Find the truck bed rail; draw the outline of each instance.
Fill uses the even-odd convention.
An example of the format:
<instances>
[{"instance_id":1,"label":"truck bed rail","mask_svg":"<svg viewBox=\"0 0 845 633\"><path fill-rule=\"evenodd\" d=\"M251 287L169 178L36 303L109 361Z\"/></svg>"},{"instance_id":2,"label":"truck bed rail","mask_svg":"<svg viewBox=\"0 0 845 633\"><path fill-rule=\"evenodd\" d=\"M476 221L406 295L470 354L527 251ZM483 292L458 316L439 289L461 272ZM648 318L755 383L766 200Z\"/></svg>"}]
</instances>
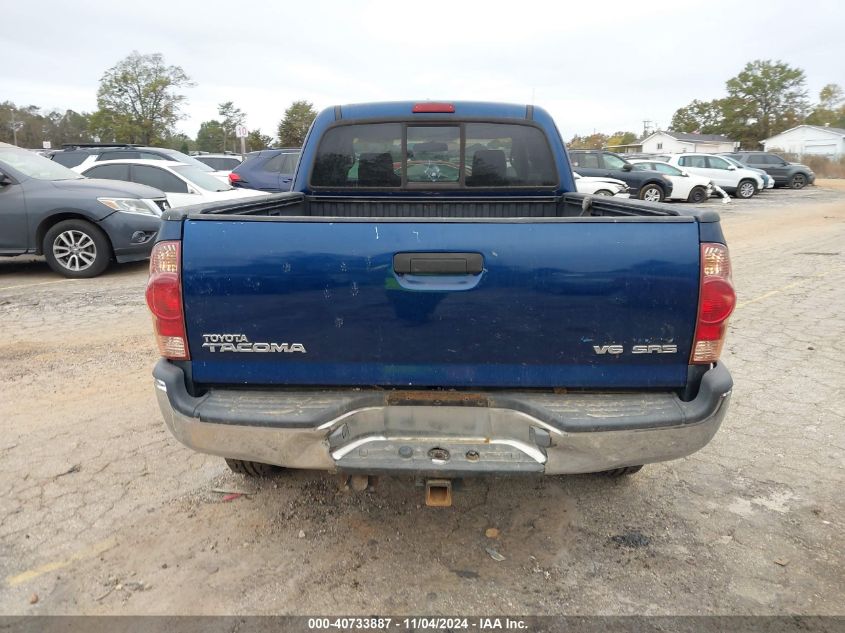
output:
<instances>
[{"instance_id":1,"label":"truck bed rail","mask_svg":"<svg viewBox=\"0 0 845 633\"><path fill-rule=\"evenodd\" d=\"M250 199L240 202L211 203L196 205L168 211L163 218L177 220L187 217L201 220L203 216L220 216L358 218L409 219L441 218L446 219L580 218L593 217L666 218L691 217L700 222L718 222L719 216L715 211L672 207L666 204L575 193L568 193L561 196L538 197L416 198L387 199L382 197L310 196L295 192L288 192L257 199Z\"/></svg>"}]
</instances>

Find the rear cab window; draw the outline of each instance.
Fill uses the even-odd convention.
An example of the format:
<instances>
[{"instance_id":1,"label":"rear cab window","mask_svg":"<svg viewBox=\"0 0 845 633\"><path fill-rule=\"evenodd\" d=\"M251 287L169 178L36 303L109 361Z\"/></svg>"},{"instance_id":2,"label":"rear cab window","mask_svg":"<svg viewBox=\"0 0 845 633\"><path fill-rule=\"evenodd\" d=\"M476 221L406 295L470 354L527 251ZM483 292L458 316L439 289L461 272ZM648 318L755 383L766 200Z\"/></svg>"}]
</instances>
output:
<instances>
[{"instance_id":1,"label":"rear cab window","mask_svg":"<svg viewBox=\"0 0 845 633\"><path fill-rule=\"evenodd\" d=\"M349 188L429 189L436 188L554 187L558 185L558 176L550 147L544 133L534 125L493 122L415 122L401 122L341 124L327 130L320 142L310 176L310 183L312 187Z\"/></svg>"}]
</instances>

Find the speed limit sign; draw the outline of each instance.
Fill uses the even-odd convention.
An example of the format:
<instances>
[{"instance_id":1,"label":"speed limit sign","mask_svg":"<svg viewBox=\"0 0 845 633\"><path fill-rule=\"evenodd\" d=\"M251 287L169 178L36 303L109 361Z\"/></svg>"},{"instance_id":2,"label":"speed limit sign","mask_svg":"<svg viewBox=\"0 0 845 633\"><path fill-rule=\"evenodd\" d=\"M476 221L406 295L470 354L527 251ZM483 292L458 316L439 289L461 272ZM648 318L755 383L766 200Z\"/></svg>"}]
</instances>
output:
<instances>
[{"instance_id":1,"label":"speed limit sign","mask_svg":"<svg viewBox=\"0 0 845 633\"><path fill-rule=\"evenodd\" d=\"M240 125L236 127L236 136L239 138L246 138L248 135L248 131L246 126Z\"/></svg>"}]
</instances>

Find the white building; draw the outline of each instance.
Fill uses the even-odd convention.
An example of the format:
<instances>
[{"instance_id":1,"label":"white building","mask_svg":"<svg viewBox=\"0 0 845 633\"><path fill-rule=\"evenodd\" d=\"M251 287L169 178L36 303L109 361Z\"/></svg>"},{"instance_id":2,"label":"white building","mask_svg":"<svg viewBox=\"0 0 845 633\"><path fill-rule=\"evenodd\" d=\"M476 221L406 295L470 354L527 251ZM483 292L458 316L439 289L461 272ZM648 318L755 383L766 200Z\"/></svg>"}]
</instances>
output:
<instances>
[{"instance_id":1,"label":"white building","mask_svg":"<svg viewBox=\"0 0 845 633\"><path fill-rule=\"evenodd\" d=\"M765 151L792 153L800 155L819 155L834 158L845 155L845 129L839 128L808 125L799 125L762 141Z\"/></svg>"},{"instance_id":2,"label":"white building","mask_svg":"<svg viewBox=\"0 0 845 633\"><path fill-rule=\"evenodd\" d=\"M696 152L713 153L732 152L737 149L738 143L722 135L687 133L668 131L657 131L644 138L641 142L642 152L651 154L662 153L677 153Z\"/></svg>"}]
</instances>

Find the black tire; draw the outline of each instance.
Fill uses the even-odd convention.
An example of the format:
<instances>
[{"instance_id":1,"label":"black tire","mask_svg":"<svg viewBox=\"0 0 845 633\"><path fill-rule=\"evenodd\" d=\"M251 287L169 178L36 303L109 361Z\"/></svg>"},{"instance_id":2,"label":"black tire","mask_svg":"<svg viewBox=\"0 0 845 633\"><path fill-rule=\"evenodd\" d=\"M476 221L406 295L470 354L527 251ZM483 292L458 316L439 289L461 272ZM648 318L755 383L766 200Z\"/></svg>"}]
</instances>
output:
<instances>
[{"instance_id":1,"label":"black tire","mask_svg":"<svg viewBox=\"0 0 845 633\"><path fill-rule=\"evenodd\" d=\"M601 196L613 196L614 194L609 190L598 190L592 195Z\"/></svg>"},{"instance_id":2,"label":"black tire","mask_svg":"<svg viewBox=\"0 0 845 633\"><path fill-rule=\"evenodd\" d=\"M256 462L225 458L226 463L234 473L243 475L248 477L265 478L272 477L281 473L284 469L278 466Z\"/></svg>"},{"instance_id":3,"label":"black tire","mask_svg":"<svg viewBox=\"0 0 845 633\"><path fill-rule=\"evenodd\" d=\"M112 256L111 244L105 233L95 225L85 220L73 219L58 222L46 232L42 245L43 254L52 270L68 278L91 278L102 274L109 266Z\"/></svg>"},{"instance_id":4,"label":"black tire","mask_svg":"<svg viewBox=\"0 0 845 633\"><path fill-rule=\"evenodd\" d=\"M739 182L734 196L741 199L749 199L753 197L757 190L755 183L749 179L744 179Z\"/></svg>"},{"instance_id":5,"label":"black tire","mask_svg":"<svg viewBox=\"0 0 845 633\"><path fill-rule=\"evenodd\" d=\"M687 199L688 202L697 204L702 203L707 200L707 190L702 186L695 186L690 192Z\"/></svg>"},{"instance_id":6,"label":"black tire","mask_svg":"<svg viewBox=\"0 0 845 633\"><path fill-rule=\"evenodd\" d=\"M623 467L601 472L600 474L607 477L612 478L616 478L624 476L629 476L635 474L643 468L643 464L634 466Z\"/></svg>"},{"instance_id":7,"label":"black tire","mask_svg":"<svg viewBox=\"0 0 845 633\"><path fill-rule=\"evenodd\" d=\"M665 198L665 194L662 188L658 184L650 183L641 188L638 196L640 200L647 200L653 202L663 202Z\"/></svg>"},{"instance_id":8,"label":"black tire","mask_svg":"<svg viewBox=\"0 0 845 633\"><path fill-rule=\"evenodd\" d=\"M807 177L802 173L796 173L790 178L789 185L790 189L800 189L804 188L807 184Z\"/></svg>"}]
</instances>

